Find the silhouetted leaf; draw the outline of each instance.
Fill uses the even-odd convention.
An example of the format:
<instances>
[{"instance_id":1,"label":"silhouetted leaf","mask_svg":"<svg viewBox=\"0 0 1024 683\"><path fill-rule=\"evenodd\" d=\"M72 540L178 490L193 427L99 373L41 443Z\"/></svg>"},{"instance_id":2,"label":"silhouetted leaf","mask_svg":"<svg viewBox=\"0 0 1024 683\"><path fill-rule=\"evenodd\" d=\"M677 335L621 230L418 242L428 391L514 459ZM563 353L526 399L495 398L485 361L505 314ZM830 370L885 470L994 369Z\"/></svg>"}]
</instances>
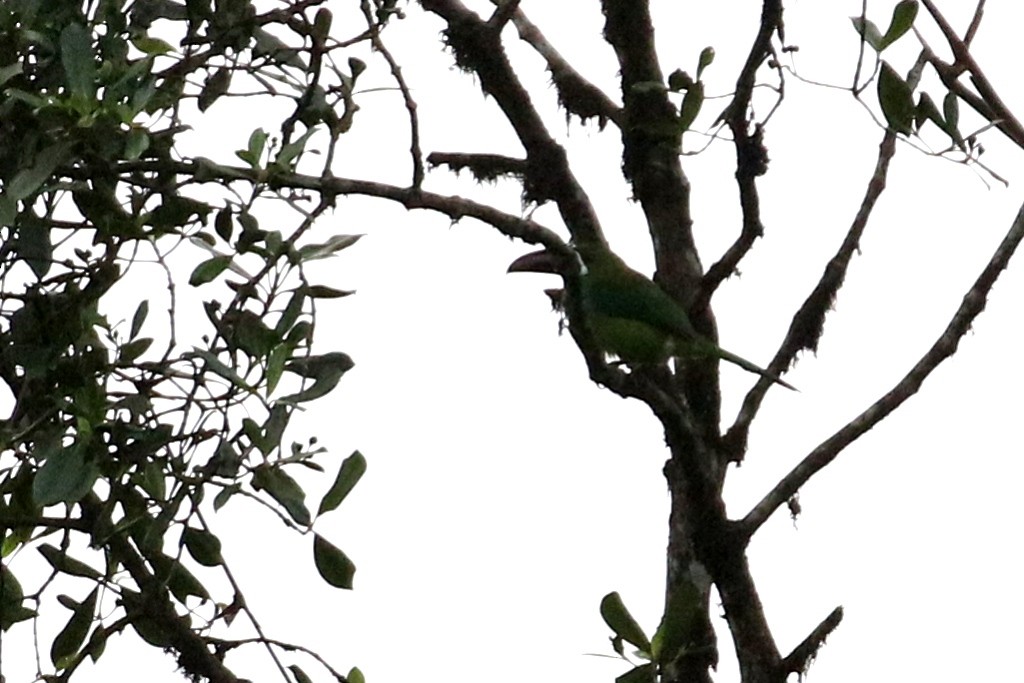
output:
<instances>
[{"instance_id":1,"label":"silhouetted leaf","mask_svg":"<svg viewBox=\"0 0 1024 683\"><path fill-rule=\"evenodd\" d=\"M299 524L303 526L309 526L312 520L304 501L305 493L296 481L278 467L267 465L261 465L255 469L252 480L253 487L257 490L264 490L288 511L289 515Z\"/></svg>"},{"instance_id":2,"label":"silhouetted leaf","mask_svg":"<svg viewBox=\"0 0 1024 683\"><path fill-rule=\"evenodd\" d=\"M86 599L75 607L71 617L65 626L52 642L50 652L51 663L58 669L63 669L69 664L84 642L90 628L95 611L98 592L98 588L94 588Z\"/></svg>"},{"instance_id":3,"label":"silhouetted leaf","mask_svg":"<svg viewBox=\"0 0 1024 683\"><path fill-rule=\"evenodd\" d=\"M192 272L189 279L189 284L193 286L198 286L210 282L228 268L231 263L231 256L217 256L200 263Z\"/></svg>"},{"instance_id":4,"label":"silhouetted leaf","mask_svg":"<svg viewBox=\"0 0 1024 683\"><path fill-rule=\"evenodd\" d=\"M93 579L97 579L101 577L101 573L88 565L80 561L70 557L65 552L50 544L44 544L38 547L38 550L54 569L63 573L70 575Z\"/></svg>"},{"instance_id":5,"label":"silhouetted leaf","mask_svg":"<svg viewBox=\"0 0 1024 683\"><path fill-rule=\"evenodd\" d=\"M912 27L918 11L918 4L917 0L901 0L894 8L890 24L886 32L880 41L880 50L884 49L895 42L907 32Z\"/></svg>"},{"instance_id":6,"label":"silhouetted leaf","mask_svg":"<svg viewBox=\"0 0 1024 683\"><path fill-rule=\"evenodd\" d=\"M651 644L641 628L628 611L617 592L613 592L606 595L602 600L600 606L600 612L602 617L615 634L636 647L644 653L651 653Z\"/></svg>"},{"instance_id":7,"label":"silhouetted leaf","mask_svg":"<svg viewBox=\"0 0 1024 683\"><path fill-rule=\"evenodd\" d=\"M859 16L850 18L858 34L862 36L865 42L875 50L879 52L883 49L882 42L882 34L874 23Z\"/></svg>"},{"instance_id":8,"label":"silhouetted leaf","mask_svg":"<svg viewBox=\"0 0 1024 683\"><path fill-rule=\"evenodd\" d=\"M222 563L221 548L221 543L217 536L208 531L187 526L183 532L182 539L186 548L195 560L205 566L217 566Z\"/></svg>"},{"instance_id":9,"label":"silhouetted leaf","mask_svg":"<svg viewBox=\"0 0 1024 683\"><path fill-rule=\"evenodd\" d=\"M365 472L367 464L365 458L359 451L355 451L343 461L335 481L323 498L318 510L318 515L336 509L343 501Z\"/></svg>"},{"instance_id":10,"label":"silhouetted leaf","mask_svg":"<svg viewBox=\"0 0 1024 683\"><path fill-rule=\"evenodd\" d=\"M318 534L314 534L314 560L319 573L329 585L344 589L352 589L354 574L356 569L354 564L342 551Z\"/></svg>"},{"instance_id":11,"label":"silhouetted leaf","mask_svg":"<svg viewBox=\"0 0 1024 683\"><path fill-rule=\"evenodd\" d=\"M33 484L33 498L38 505L46 506L61 502L70 503L76 502L86 495L99 475L99 472L94 463L85 461L82 448L76 445L49 455L36 474Z\"/></svg>"},{"instance_id":12,"label":"silhouetted leaf","mask_svg":"<svg viewBox=\"0 0 1024 683\"><path fill-rule=\"evenodd\" d=\"M886 62L882 61L878 81L878 93L881 109L890 127L897 132L907 135L912 134L912 125L914 120L915 110L912 90L903 78Z\"/></svg>"},{"instance_id":13,"label":"silhouetted leaf","mask_svg":"<svg viewBox=\"0 0 1024 683\"><path fill-rule=\"evenodd\" d=\"M83 99L90 100L95 99L96 89L96 66L91 43L92 35L88 28L78 23L70 23L62 31L60 37L61 61L66 74L68 86L71 93Z\"/></svg>"},{"instance_id":14,"label":"silhouetted leaf","mask_svg":"<svg viewBox=\"0 0 1024 683\"><path fill-rule=\"evenodd\" d=\"M230 69L222 67L208 77L198 97L198 107L201 112L204 112L213 105L213 103L227 92L230 86L232 77L232 73Z\"/></svg>"}]
</instances>

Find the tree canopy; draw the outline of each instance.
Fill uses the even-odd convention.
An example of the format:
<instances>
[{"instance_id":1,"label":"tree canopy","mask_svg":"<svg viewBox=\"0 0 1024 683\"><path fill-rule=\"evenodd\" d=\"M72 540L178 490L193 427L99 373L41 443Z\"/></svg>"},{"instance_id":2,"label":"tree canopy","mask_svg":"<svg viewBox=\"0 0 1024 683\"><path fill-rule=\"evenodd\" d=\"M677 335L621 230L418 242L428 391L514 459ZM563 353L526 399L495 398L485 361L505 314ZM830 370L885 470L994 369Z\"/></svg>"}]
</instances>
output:
<instances>
[{"instance_id":1,"label":"tree canopy","mask_svg":"<svg viewBox=\"0 0 1024 683\"><path fill-rule=\"evenodd\" d=\"M560 256L561 288L547 290L595 383L650 410L669 450L664 469L670 500L664 610L656 629L642 627L617 591L594 599L611 634L611 652L629 664L620 683L711 681L722 647L712 619L720 603L744 683L776 682L804 673L843 618L842 606L826 611L793 648L779 645L747 554L754 535L779 511L800 516L799 490L851 445L919 391L924 380L957 350L1024 234L1024 212L1013 222L943 329L899 379L852 419L807 452L746 511L726 510L725 481L747 457L751 432L771 391L807 351L816 352L903 143L973 168L988 183L1004 180L982 161L985 133L1024 147L1024 131L971 53L985 3L959 32L931 0L907 0L853 17L852 81L840 87L880 131L877 157L845 233L788 319L761 376L748 387L733 416L723 407L714 298L747 262L768 230L762 211L763 178L771 169L773 116L787 105L787 85L802 78L780 0L766 0L743 47L697 45L684 66L663 61L657 39L674 30L655 21L651 2L597 1L601 38L615 68L598 81L560 53L558 35L530 21L531 3L365 0L335 7L320 0L89 0L77 3L12 0L0 8L0 380L8 392L9 415L0 424L0 526L4 531L0 572L0 631L61 619L37 665L37 675L66 681L124 631L172 654L185 677L215 681L241 681L240 653L261 647L284 679L362 682L361 670L268 634L224 557L217 510L249 504L310 541L310 560L329 586L352 589L356 564L316 526L320 517L339 508L368 466L359 450L342 459L292 424L297 412L332 393L355 362L322 334L324 311L343 317L346 296L322 261L358 253L359 233L314 231L352 195L470 222ZM567 148L576 130L619 141L614 160L643 224L635 228L653 259L657 296L671 302L676 326L702 343L618 360L605 352L631 346L599 344L596 314L613 311L632 334L634 298L618 294L602 308L587 305L588 248L608 249L609 218ZM701 249L690 160L713 146L728 146L734 156L735 214L725 249ZM436 33L442 50L488 102L490 119L462 121L458 103L431 101L430 85L408 82L402 36ZM513 136L516 148L427 150L420 108L440 105L461 125ZM380 180L375 159L351 154L353 136L408 150L381 162L405 180ZM366 99L384 96L402 127L360 127ZM506 209L478 190L485 183L516 187L522 210ZM569 132L557 131L535 84L545 77ZM249 623L245 636L229 635L227 628L240 616ZM311 480L323 491L314 507L306 499ZM462 173L461 193L438 191ZM942 40L942 51L925 39L921 23ZM917 61L899 50L917 40ZM726 76L719 53L734 50Z\"/></svg>"}]
</instances>

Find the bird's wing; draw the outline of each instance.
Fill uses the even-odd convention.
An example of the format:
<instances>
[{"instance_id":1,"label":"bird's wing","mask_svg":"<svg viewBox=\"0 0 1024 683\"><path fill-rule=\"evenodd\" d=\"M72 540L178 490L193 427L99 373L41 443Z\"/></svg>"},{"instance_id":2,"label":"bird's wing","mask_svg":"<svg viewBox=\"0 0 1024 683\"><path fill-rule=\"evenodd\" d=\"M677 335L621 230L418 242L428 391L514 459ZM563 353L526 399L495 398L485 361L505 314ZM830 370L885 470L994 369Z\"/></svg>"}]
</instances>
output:
<instances>
[{"instance_id":1,"label":"bird's wing","mask_svg":"<svg viewBox=\"0 0 1024 683\"><path fill-rule=\"evenodd\" d=\"M698 337L682 308L654 282L637 272L625 267L613 273L591 273L584 280L583 293L586 298L586 307L599 315L636 321L650 326L680 339L692 340Z\"/></svg>"}]
</instances>

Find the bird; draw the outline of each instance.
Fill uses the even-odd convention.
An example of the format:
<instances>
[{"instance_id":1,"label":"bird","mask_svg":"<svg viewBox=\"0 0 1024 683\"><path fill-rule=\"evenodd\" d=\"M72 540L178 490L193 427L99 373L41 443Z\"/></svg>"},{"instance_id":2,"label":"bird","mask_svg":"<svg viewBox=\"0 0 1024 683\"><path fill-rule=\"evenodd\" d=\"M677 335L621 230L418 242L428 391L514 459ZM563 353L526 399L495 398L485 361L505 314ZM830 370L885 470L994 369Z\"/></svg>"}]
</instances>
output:
<instances>
[{"instance_id":1,"label":"bird","mask_svg":"<svg viewBox=\"0 0 1024 683\"><path fill-rule=\"evenodd\" d=\"M579 309L596 345L607 355L616 357L627 365L660 365L670 358L715 357L731 363L789 389L797 390L778 376L736 354L722 348L712 340L697 332L684 309L654 281L630 267L604 243L595 241L570 245L579 260L577 290ZM546 249L523 255L512 262L507 272L534 272L560 274L565 278L567 270L566 257Z\"/></svg>"}]
</instances>

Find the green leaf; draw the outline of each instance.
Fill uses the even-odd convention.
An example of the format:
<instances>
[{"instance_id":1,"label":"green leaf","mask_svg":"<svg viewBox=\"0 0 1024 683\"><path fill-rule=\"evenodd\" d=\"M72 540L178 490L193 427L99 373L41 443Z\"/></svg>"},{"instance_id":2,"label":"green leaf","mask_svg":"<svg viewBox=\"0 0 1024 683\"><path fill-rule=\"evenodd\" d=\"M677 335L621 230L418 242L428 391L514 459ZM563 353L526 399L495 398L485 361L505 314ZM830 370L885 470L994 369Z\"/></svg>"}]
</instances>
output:
<instances>
[{"instance_id":1,"label":"green leaf","mask_svg":"<svg viewBox=\"0 0 1024 683\"><path fill-rule=\"evenodd\" d=\"M87 598L75 607L71 617L63 629L55 638L51 645L50 654L51 661L57 669L63 669L72 663L76 654L84 642L92 622L96 607L98 588L94 588Z\"/></svg>"},{"instance_id":2,"label":"green leaf","mask_svg":"<svg viewBox=\"0 0 1024 683\"><path fill-rule=\"evenodd\" d=\"M173 631L169 624L164 624L161 620L147 615L143 599L140 593L122 587L120 593L122 603L133 628L144 641L157 648L169 648L175 641ZM178 617L187 627L188 617Z\"/></svg>"},{"instance_id":3,"label":"green leaf","mask_svg":"<svg viewBox=\"0 0 1024 683\"><path fill-rule=\"evenodd\" d=\"M84 651L88 653L93 662L97 662L104 651L108 636L107 630L100 623L93 631L88 643Z\"/></svg>"},{"instance_id":4,"label":"green leaf","mask_svg":"<svg viewBox=\"0 0 1024 683\"><path fill-rule=\"evenodd\" d=\"M182 539L186 548L194 559L201 565L212 567L220 565L223 560L221 553L221 542L217 536L208 531L187 526L183 532Z\"/></svg>"},{"instance_id":5,"label":"green leaf","mask_svg":"<svg viewBox=\"0 0 1024 683\"><path fill-rule=\"evenodd\" d=\"M236 156L248 163L250 167L257 170L261 168L261 160L269 135L261 128L254 129L249 137L246 150L236 151Z\"/></svg>"},{"instance_id":6,"label":"green leaf","mask_svg":"<svg viewBox=\"0 0 1024 683\"><path fill-rule=\"evenodd\" d=\"M266 356L274 347L282 341L279 335L264 324L259 316L251 311L243 310L241 311L230 311L223 316L221 321L230 327L230 334L226 336L229 343L253 357L261 358Z\"/></svg>"},{"instance_id":7,"label":"green leaf","mask_svg":"<svg viewBox=\"0 0 1024 683\"><path fill-rule=\"evenodd\" d=\"M691 580L682 580L672 587L670 600L653 639L651 653L655 661L662 664L668 664L675 660L684 650L686 646L698 639L704 614L704 607L700 591Z\"/></svg>"},{"instance_id":8,"label":"green leaf","mask_svg":"<svg viewBox=\"0 0 1024 683\"><path fill-rule=\"evenodd\" d=\"M704 86L701 81L697 81L687 90L680 108L680 112L678 124L681 132L689 130L699 113L703 105L704 99Z\"/></svg>"},{"instance_id":9,"label":"green leaf","mask_svg":"<svg viewBox=\"0 0 1024 683\"><path fill-rule=\"evenodd\" d=\"M895 6L890 24L886 32L880 41L879 52L895 42L907 32L912 27L918 11L918 4L917 0L903 0Z\"/></svg>"},{"instance_id":10,"label":"green leaf","mask_svg":"<svg viewBox=\"0 0 1024 683\"><path fill-rule=\"evenodd\" d=\"M352 589L355 570L355 565L342 551L318 534L314 534L314 560L318 571L327 583L333 586L344 589Z\"/></svg>"},{"instance_id":11,"label":"green leaf","mask_svg":"<svg viewBox=\"0 0 1024 683\"><path fill-rule=\"evenodd\" d=\"M146 337L133 340L119 347L118 360L123 363L133 363L149 349L154 340L151 338Z\"/></svg>"},{"instance_id":12,"label":"green leaf","mask_svg":"<svg viewBox=\"0 0 1024 683\"><path fill-rule=\"evenodd\" d=\"M126 140L124 154L126 160L132 161L136 160L149 148L150 140L148 133L145 129L138 127L133 127L130 131Z\"/></svg>"},{"instance_id":13,"label":"green leaf","mask_svg":"<svg viewBox=\"0 0 1024 683\"><path fill-rule=\"evenodd\" d=\"M95 98L96 90L96 66L91 43L92 37L90 30L81 24L77 23L70 23L62 30L60 38L61 62L65 72L70 93L85 100L91 100Z\"/></svg>"},{"instance_id":14,"label":"green leaf","mask_svg":"<svg viewBox=\"0 0 1024 683\"><path fill-rule=\"evenodd\" d=\"M310 298L320 298L331 299L349 296L355 293L353 290L340 290L322 285L311 285L303 288L303 290Z\"/></svg>"},{"instance_id":15,"label":"green leaf","mask_svg":"<svg viewBox=\"0 0 1024 683\"><path fill-rule=\"evenodd\" d=\"M950 91L945 96L943 102L943 110L946 123L952 130L957 130L959 122L959 98L954 92Z\"/></svg>"},{"instance_id":16,"label":"green leaf","mask_svg":"<svg viewBox=\"0 0 1024 683\"><path fill-rule=\"evenodd\" d=\"M86 564L69 556L65 552L50 544L45 544L37 548L51 566L58 571L69 575L93 579L98 579L102 576L98 571Z\"/></svg>"},{"instance_id":17,"label":"green leaf","mask_svg":"<svg viewBox=\"0 0 1024 683\"><path fill-rule=\"evenodd\" d=\"M142 35L137 37L131 38L131 43L135 48L148 55L156 56L174 52L175 48L164 40L146 35Z\"/></svg>"},{"instance_id":18,"label":"green leaf","mask_svg":"<svg viewBox=\"0 0 1024 683\"><path fill-rule=\"evenodd\" d=\"M284 371L285 365L292 351L290 345L286 344L279 344L272 349L268 357L266 372L266 395L269 396L273 393Z\"/></svg>"},{"instance_id":19,"label":"green leaf","mask_svg":"<svg viewBox=\"0 0 1024 683\"><path fill-rule=\"evenodd\" d=\"M275 326L275 330L277 334L282 335L289 331L298 319L302 312L307 296L306 287L299 287L293 293L279 320Z\"/></svg>"},{"instance_id":20,"label":"green leaf","mask_svg":"<svg viewBox=\"0 0 1024 683\"><path fill-rule=\"evenodd\" d=\"M677 68L668 76L668 85L670 90L674 92L678 92L686 90L693 86L694 82L692 77L686 72Z\"/></svg>"},{"instance_id":21,"label":"green leaf","mask_svg":"<svg viewBox=\"0 0 1024 683\"><path fill-rule=\"evenodd\" d=\"M715 56L715 51L713 47L709 46L702 50L699 57L699 61L697 71L697 79L699 81L704 70L713 63Z\"/></svg>"},{"instance_id":22,"label":"green leaf","mask_svg":"<svg viewBox=\"0 0 1024 683\"><path fill-rule=\"evenodd\" d=\"M130 328L129 339L134 339L140 331L148 315L149 309L149 303L148 299L143 299L139 304L134 312Z\"/></svg>"},{"instance_id":23,"label":"green leaf","mask_svg":"<svg viewBox=\"0 0 1024 683\"><path fill-rule=\"evenodd\" d=\"M23 607L24 596L21 584L5 564L0 564L0 630L6 631L15 623L31 618L36 615L35 611Z\"/></svg>"},{"instance_id":24,"label":"green leaf","mask_svg":"<svg viewBox=\"0 0 1024 683\"><path fill-rule=\"evenodd\" d=\"M225 241L230 241L234 226L232 216L232 211L228 208L222 208L216 215L214 224L215 232Z\"/></svg>"},{"instance_id":25,"label":"green leaf","mask_svg":"<svg viewBox=\"0 0 1024 683\"><path fill-rule=\"evenodd\" d=\"M94 462L86 462L80 444L62 449L48 456L34 478L32 490L35 503L44 507L61 502L70 503L77 502L89 492L100 474Z\"/></svg>"},{"instance_id":26,"label":"green leaf","mask_svg":"<svg viewBox=\"0 0 1024 683\"><path fill-rule=\"evenodd\" d=\"M14 225L17 215L17 202L5 192L0 193L0 227L8 227Z\"/></svg>"},{"instance_id":27,"label":"green leaf","mask_svg":"<svg viewBox=\"0 0 1024 683\"><path fill-rule=\"evenodd\" d=\"M316 14L314 20L313 28L310 34L312 39L320 44L325 43L330 33L330 28L333 20L333 16L330 10L324 7L319 9Z\"/></svg>"},{"instance_id":28,"label":"green leaf","mask_svg":"<svg viewBox=\"0 0 1024 683\"><path fill-rule=\"evenodd\" d=\"M4 190L4 196L13 201L22 200L34 194L51 176L61 162L65 160L68 153L69 147L66 143L58 143L50 146L38 153L33 161L31 166L18 172Z\"/></svg>"},{"instance_id":29,"label":"green leaf","mask_svg":"<svg viewBox=\"0 0 1024 683\"><path fill-rule=\"evenodd\" d=\"M253 473L252 484L255 490L264 490L288 511L289 515L301 526L309 526L312 520L304 501L305 493L295 480L277 466L265 465L259 465Z\"/></svg>"},{"instance_id":30,"label":"green leaf","mask_svg":"<svg viewBox=\"0 0 1024 683\"><path fill-rule=\"evenodd\" d=\"M278 448L280 444L284 431L291 417L291 410L288 405L281 403L277 403L272 409L264 427L264 438L271 449Z\"/></svg>"},{"instance_id":31,"label":"green leaf","mask_svg":"<svg viewBox=\"0 0 1024 683\"><path fill-rule=\"evenodd\" d=\"M314 379L314 383L304 390L280 399L283 401L297 403L313 400L322 397L334 389L343 375L355 365L347 353L333 352L317 356L312 356L293 360L286 365L287 370L305 377Z\"/></svg>"},{"instance_id":32,"label":"green leaf","mask_svg":"<svg viewBox=\"0 0 1024 683\"><path fill-rule=\"evenodd\" d=\"M161 553L152 555L149 562L153 565L155 577L159 580L165 582L173 595L179 601L184 603L189 596L195 596L205 601L210 599L209 594L201 582L176 559Z\"/></svg>"},{"instance_id":33,"label":"green leaf","mask_svg":"<svg viewBox=\"0 0 1024 683\"><path fill-rule=\"evenodd\" d=\"M328 257L356 243L363 235L361 234L356 234L352 235L335 235L326 242L321 244L307 245L299 248L298 252L299 256L302 261L309 261Z\"/></svg>"},{"instance_id":34,"label":"green leaf","mask_svg":"<svg viewBox=\"0 0 1024 683\"><path fill-rule=\"evenodd\" d=\"M252 34L255 39L253 50L254 57L266 57L277 63L289 66L304 71L307 67L305 62L294 48L289 47L284 41L262 28L257 28Z\"/></svg>"},{"instance_id":35,"label":"green leaf","mask_svg":"<svg viewBox=\"0 0 1024 683\"><path fill-rule=\"evenodd\" d=\"M163 501L166 497L166 478L163 469L157 463L152 460L147 460L141 471L138 483L145 492L152 498L158 501ZM166 439L160 438L161 442L166 443Z\"/></svg>"},{"instance_id":36,"label":"green leaf","mask_svg":"<svg viewBox=\"0 0 1024 683\"><path fill-rule=\"evenodd\" d=\"M912 91L910 87L888 63L882 60L878 81L878 95L881 109L889 125L894 131L909 136L912 132L912 124L914 120L915 110Z\"/></svg>"},{"instance_id":37,"label":"green leaf","mask_svg":"<svg viewBox=\"0 0 1024 683\"><path fill-rule=\"evenodd\" d=\"M931 121L938 127L944 131L946 125L934 102L927 92L921 94L915 110L915 117L914 121L915 129L919 130L926 121Z\"/></svg>"},{"instance_id":38,"label":"green leaf","mask_svg":"<svg viewBox=\"0 0 1024 683\"><path fill-rule=\"evenodd\" d=\"M226 93L229 89L232 77L232 73L230 69L223 67L217 70L208 77L198 97L198 107L201 112L204 112L212 106L214 102Z\"/></svg>"},{"instance_id":39,"label":"green leaf","mask_svg":"<svg viewBox=\"0 0 1024 683\"><path fill-rule=\"evenodd\" d=\"M234 484L224 488L215 496L213 504L214 510L217 511L221 509L230 499L233 496L239 492L241 488L238 484Z\"/></svg>"},{"instance_id":40,"label":"green leaf","mask_svg":"<svg viewBox=\"0 0 1024 683\"><path fill-rule=\"evenodd\" d=\"M291 170L293 161L300 153L304 151L306 144L311 136L316 132L316 128L311 128L304 133L300 138L282 147L273 162L276 166L284 170Z\"/></svg>"},{"instance_id":41,"label":"green leaf","mask_svg":"<svg viewBox=\"0 0 1024 683\"><path fill-rule=\"evenodd\" d=\"M615 678L616 683L654 683L656 680L657 667L652 663L647 663L636 667Z\"/></svg>"},{"instance_id":42,"label":"green leaf","mask_svg":"<svg viewBox=\"0 0 1024 683\"><path fill-rule=\"evenodd\" d=\"M642 652L651 653L651 644L641 628L628 611L617 592L611 592L603 598L600 605L600 612L603 619L616 635L635 646Z\"/></svg>"},{"instance_id":43,"label":"green leaf","mask_svg":"<svg viewBox=\"0 0 1024 683\"><path fill-rule=\"evenodd\" d=\"M313 683L312 679L297 665L288 665L288 668L292 673L295 679L296 683Z\"/></svg>"},{"instance_id":44,"label":"green leaf","mask_svg":"<svg viewBox=\"0 0 1024 683\"><path fill-rule=\"evenodd\" d=\"M339 507L345 498L364 474L367 464L364 456L358 451L354 451L341 465L336 479L322 500L318 510L318 516Z\"/></svg>"},{"instance_id":45,"label":"green leaf","mask_svg":"<svg viewBox=\"0 0 1024 683\"><path fill-rule=\"evenodd\" d=\"M24 260L38 278L43 279L49 271L53 263L52 255L53 251L50 229L43 221L38 219L30 212L26 212L20 224L17 239L17 251L18 257Z\"/></svg>"},{"instance_id":46,"label":"green leaf","mask_svg":"<svg viewBox=\"0 0 1024 683\"><path fill-rule=\"evenodd\" d=\"M199 264L192 272L189 279L189 284L193 286L198 286L212 281L231 265L231 256L224 255L211 258Z\"/></svg>"},{"instance_id":47,"label":"green leaf","mask_svg":"<svg viewBox=\"0 0 1024 683\"><path fill-rule=\"evenodd\" d=\"M204 360L207 365L209 370L232 383L236 387L250 392L254 391L252 387L233 370L222 362L214 354L202 349L194 348L191 354Z\"/></svg>"},{"instance_id":48,"label":"green leaf","mask_svg":"<svg viewBox=\"0 0 1024 683\"><path fill-rule=\"evenodd\" d=\"M855 29L868 45L872 47L876 52L880 52L883 48L882 41L882 34L874 23L860 16L850 17Z\"/></svg>"},{"instance_id":49,"label":"green leaf","mask_svg":"<svg viewBox=\"0 0 1024 683\"><path fill-rule=\"evenodd\" d=\"M23 66L20 60L0 68L0 86L2 86L12 78L23 73Z\"/></svg>"}]
</instances>

